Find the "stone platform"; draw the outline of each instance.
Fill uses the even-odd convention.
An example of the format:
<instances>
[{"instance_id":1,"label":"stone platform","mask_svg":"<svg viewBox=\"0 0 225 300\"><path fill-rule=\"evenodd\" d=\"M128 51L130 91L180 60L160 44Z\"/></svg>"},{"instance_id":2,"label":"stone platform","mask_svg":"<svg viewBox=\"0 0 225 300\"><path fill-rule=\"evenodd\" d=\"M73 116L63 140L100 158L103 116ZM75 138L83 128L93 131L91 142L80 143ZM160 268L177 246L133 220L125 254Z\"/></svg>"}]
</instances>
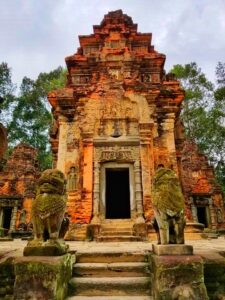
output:
<instances>
[{"instance_id":1,"label":"stone platform","mask_svg":"<svg viewBox=\"0 0 225 300\"><path fill-rule=\"evenodd\" d=\"M100 251L104 252L121 251L136 251L143 250L152 251L152 244L156 245L156 242L150 243L152 242L109 242L105 243L99 242L72 241L71 241L67 241L66 243L69 247L71 251L88 252L93 252ZM193 245L194 250L194 254L199 255L207 259L217 259L222 258L219 252L225 252L225 237L222 236L217 239L197 240L188 240L184 243L187 245ZM27 245L27 241L19 239L15 239L12 241L8 241L0 242L0 256L23 256L23 248Z\"/></svg>"},{"instance_id":2,"label":"stone platform","mask_svg":"<svg viewBox=\"0 0 225 300\"><path fill-rule=\"evenodd\" d=\"M177 255L175 256L182 255L193 255L193 247L192 245L180 244L159 245L157 245L153 244L153 253L159 256L166 255Z\"/></svg>"},{"instance_id":3,"label":"stone platform","mask_svg":"<svg viewBox=\"0 0 225 300\"><path fill-rule=\"evenodd\" d=\"M73 277L70 282L70 286L72 290L77 286L77 292L71 294L69 299L78 300L94 299L94 296L100 299L127 299L150 300L152 297L148 290L152 284L157 285L158 280L157 276L152 277L153 274L158 274L158 266L156 271L150 267L155 265L162 266L160 274L166 278L171 266L176 266L178 273L183 273L183 268L189 272L188 266L192 264L200 269L202 264L204 274L204 279L209 299L220 299L225 295L225 237L220 237L217 239L194 241L186 241L187 244L193 245L194 249L193 255L188 255L178 256L174 255L160 256L155 255L152 250L152 244L157 249L156 243L144 242L66 242L70 245L70 250L76 252L76 262L73 267ZM23 250L28 242L16 239L11 242L4 242L0 243L0 283L5 284L2 289L9 297L13 290L14 277L13 272L10 268L17 262L24 263L24 260L29 260L29 257L23 258ZM202 283L200 280L203 276L198 275L199 280L198 285L200 290ZM168 292L164 285L160 293L162 294ZM7 278L3 277L6 266L8 270ZM127 294L127 288L129 291L131 285L133 289L131 294ZM95 294L87 294L95 287ZM9 280L13 282L9 290ZM180 293L180 290L174 290L173 293ZM181 288L186 289L186 285L182 286L180 281ZM113 294L109 295L109 290L113 290ZM193 270L192 278L196 276ZM118 281L118 276L123 279ZM136 285L132 285L135 279ZM87 280L89 285L87 290ZM191 296L192 289L189 290ZM207 298L200 298L205 300Z\"/></svg>"}]
</instances>

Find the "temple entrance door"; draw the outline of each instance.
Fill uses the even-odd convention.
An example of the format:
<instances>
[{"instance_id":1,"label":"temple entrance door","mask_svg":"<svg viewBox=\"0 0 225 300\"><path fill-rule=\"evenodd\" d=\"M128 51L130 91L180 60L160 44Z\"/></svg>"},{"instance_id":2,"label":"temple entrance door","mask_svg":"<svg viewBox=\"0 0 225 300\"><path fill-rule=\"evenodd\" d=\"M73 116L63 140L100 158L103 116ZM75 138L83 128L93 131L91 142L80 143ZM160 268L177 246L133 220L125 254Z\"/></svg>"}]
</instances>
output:
<instances>
[{"instance_id":1,"label":"temple entrance door","mask_svg":"<svg viewBox=\"0 0 225 300\"><path fill-rule=\"evenodd\" d=\"M11 219L12 213L12 207L4 207L3 210L3 218L2 227L5 229L9 230L10 228Z\"/></svg>"},{"instance_id":2,"label":"temple entrance door","mask_svg":"<svg viewBox=\"0 0 225 300\"><path fill-rule=\"evenodd\" d=\"M106 174L105 173L106 179L105 183L106 185L105 197L106 203L106 219L128 219L131 217L130 198L130 185L129 172L129 168L105 168Z\"/></svg>"},{"instance_id":3,"label":"temple entrance door","mask_svg":"<svg viewBox=\"0 0 225 300\"><path fill-rule=\"evenodd\" d=\"M208 226L209 228L209 222L210 224L208 213L208 207L206 206L197 206L197 212L198 222L204 224L206 229Z\"/></svg>"}]
</instances>

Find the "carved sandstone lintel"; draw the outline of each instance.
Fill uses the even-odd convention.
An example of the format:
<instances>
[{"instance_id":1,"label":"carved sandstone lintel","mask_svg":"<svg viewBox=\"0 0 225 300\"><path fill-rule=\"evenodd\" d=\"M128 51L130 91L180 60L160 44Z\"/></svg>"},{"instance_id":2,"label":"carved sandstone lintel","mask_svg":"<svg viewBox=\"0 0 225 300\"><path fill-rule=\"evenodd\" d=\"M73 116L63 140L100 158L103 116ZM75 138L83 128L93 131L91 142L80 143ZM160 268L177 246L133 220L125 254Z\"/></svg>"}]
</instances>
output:
<instances>
[{"instance_id":1,"label":"carved sandstone lintel","mask_svg":"<svg viewBox=\"0 0 225 300\"><path fill-rule=\"evenodd\" d=\"M101 154L101 161L118 160L132 160L132 155L131 151L117 151L119 152L113 151L103 151Z\"/></svg>"},{"instance_id":2,"label":"carved sandstone lintel","mask_svg":"<svg viewBox=\"0 0 225 300\"><path fill-rule=\"evenodd\" d=\"M123 147L120 147L116 145L117 146L111 147L96 147L95 150L95 160L98 161L102 162L111 161L121 161L134 162L139 156L139 147L131 147L127 146Z\"/></svg>"}]
</instances>

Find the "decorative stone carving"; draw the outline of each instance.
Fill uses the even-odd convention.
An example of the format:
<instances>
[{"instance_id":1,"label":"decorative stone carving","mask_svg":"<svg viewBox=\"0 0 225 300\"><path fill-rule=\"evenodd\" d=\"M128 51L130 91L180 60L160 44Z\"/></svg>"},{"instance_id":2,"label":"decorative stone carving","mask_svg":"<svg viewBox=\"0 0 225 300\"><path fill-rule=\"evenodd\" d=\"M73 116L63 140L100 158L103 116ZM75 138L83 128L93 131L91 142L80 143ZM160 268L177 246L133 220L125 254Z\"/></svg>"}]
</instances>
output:
<instances>
[{"instance_id":1,"label":"decorative stone carving","mask_svg":"<svg viewBox=\"0 0 225 300\"><path fill-rule=\"evenodd\" d=\"M131 151L103 151L101 154L101 161L105 161L120 160L132 160L132 155Z\"/></svg>"},{"instance_id":2,"label":"decorative stone carving","mask_svg":"<svg viewBox=\"0 0 225 300\"><path fill-rule=\"evenodd\" d=\"M137 147L128 146L126 147L121 147L118 146L114 147L97 147L95 150L95 159L98 161L104 162L107 161L116 161L114 160L123 161L129 161L127 162L134 161L138 157L139 159L139 148Z\"/></svg>"},{"instance_id":3,"label":"decorative stone carving","mask_svg":"<svg viewBox=\"0 0 225 300\"><path fill-rule=\"evenodd\" d=\"M223 218L222 211L219 207L219 209L217 209L217 221L219 224L223 222Z\"/></svg>"},{"instance_id":4,"label":"decorative stone carving","mask_svg":"<svg viewBox=\"0 0 225 300\"><path fill-rule=\"evenodd\" d=\"M66 181L64 176L62 172L58 170L54 169L50 169L43 172L38 182L38 186L37 195L33 203L32 210L32 215L34 239L28 243L27 247L24 250L24 255L60 255L64 254L67 250L67 246L63 243L58 240L60 228L63 220L65 207L66 207L65 186Z\"/></svg>"},{"instance_id":5,"label":"decorative stone carving","mask_svg":"<svg viewBox=\"0 0 225 300\"><path fill-rule=\"evenodd\" d=\"M72 167L71 166L70 171L67 178L67 190L68 192L75 191L77 188L77 174L76 169L75 167Z\"/></svg>"},{"instance_id":6,"label":"decorative stone carving","mask_svg":"<svg viewBox=\"0 0 225 300\"><path fill-rule=\"evenodd\" d=\"M152 192L153 202L154 211L157 222L159 229L160 243L163 244L184 244L184 228L185 224L184 211L184 199L181 188L179 180L175 173L171 170L160 166L155 175L153 181L153 188Z\"/></svg>"},{"instance_id":7,"label":"decorative stone carving","mask_svg":"<svg viewBox=\"0 0 225 300\"><path fill-rule=\"evenodd\" d=\"M151 82L151 77L150 73L145 73L141 75L141 81L147 83Z\"/></svg>"},{"instance_id":8,"label":"decorative stone carving","mask_svg":"<svg viewBox=\"0 0 225 300\"><path fill-rule=\"evenodd\" d=\"M114 79L118 80L120 77L120 73L121 73L120 69L116 69L110 68L108 71L109 74L112 79Z\"/></svg>"}]
</instances>

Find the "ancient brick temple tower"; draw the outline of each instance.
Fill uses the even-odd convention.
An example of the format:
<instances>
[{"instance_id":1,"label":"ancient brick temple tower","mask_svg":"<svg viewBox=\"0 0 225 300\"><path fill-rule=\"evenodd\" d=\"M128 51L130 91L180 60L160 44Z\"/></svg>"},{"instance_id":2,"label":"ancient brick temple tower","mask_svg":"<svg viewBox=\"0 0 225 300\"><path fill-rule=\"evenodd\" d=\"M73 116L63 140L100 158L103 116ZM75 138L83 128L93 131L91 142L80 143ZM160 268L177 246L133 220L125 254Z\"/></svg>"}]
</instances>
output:
<instances>
[{"instance_id":1,"label":"ancient brick temple tower","mask_svg":"<svg viewBox=\"0 0 225 300\"><path fill-rule=\"evenodd\" d=\"M151 199L152 178L158 165L162 164L174 170L180 176L186 199L186 208L187 221L194 227L201 223L210 228L224 228L224 207L220 189L216 185L212 168L208 165L207 160L203 155L199 155L196 147L185 140L179 116L184 93L179 83L172 74L164 74L165 55L157 52L151 43L152 33L138 33L137 26L128 15L119 10L106 14L101 24L93 27L94 33L90 35L79 36L80 46L75 54L65 58L68 70L68 80L65 88L49 93L49 100L53 109L54 122L51 132L51 143L54 156L55 166L66 174L68 181L68 211L71 216L70 239L76 234L76 228L91 224L99 224L103 226L110 220L129 220L131 225L149 223L153 215Z\"/></svg>"}]
</instances>

